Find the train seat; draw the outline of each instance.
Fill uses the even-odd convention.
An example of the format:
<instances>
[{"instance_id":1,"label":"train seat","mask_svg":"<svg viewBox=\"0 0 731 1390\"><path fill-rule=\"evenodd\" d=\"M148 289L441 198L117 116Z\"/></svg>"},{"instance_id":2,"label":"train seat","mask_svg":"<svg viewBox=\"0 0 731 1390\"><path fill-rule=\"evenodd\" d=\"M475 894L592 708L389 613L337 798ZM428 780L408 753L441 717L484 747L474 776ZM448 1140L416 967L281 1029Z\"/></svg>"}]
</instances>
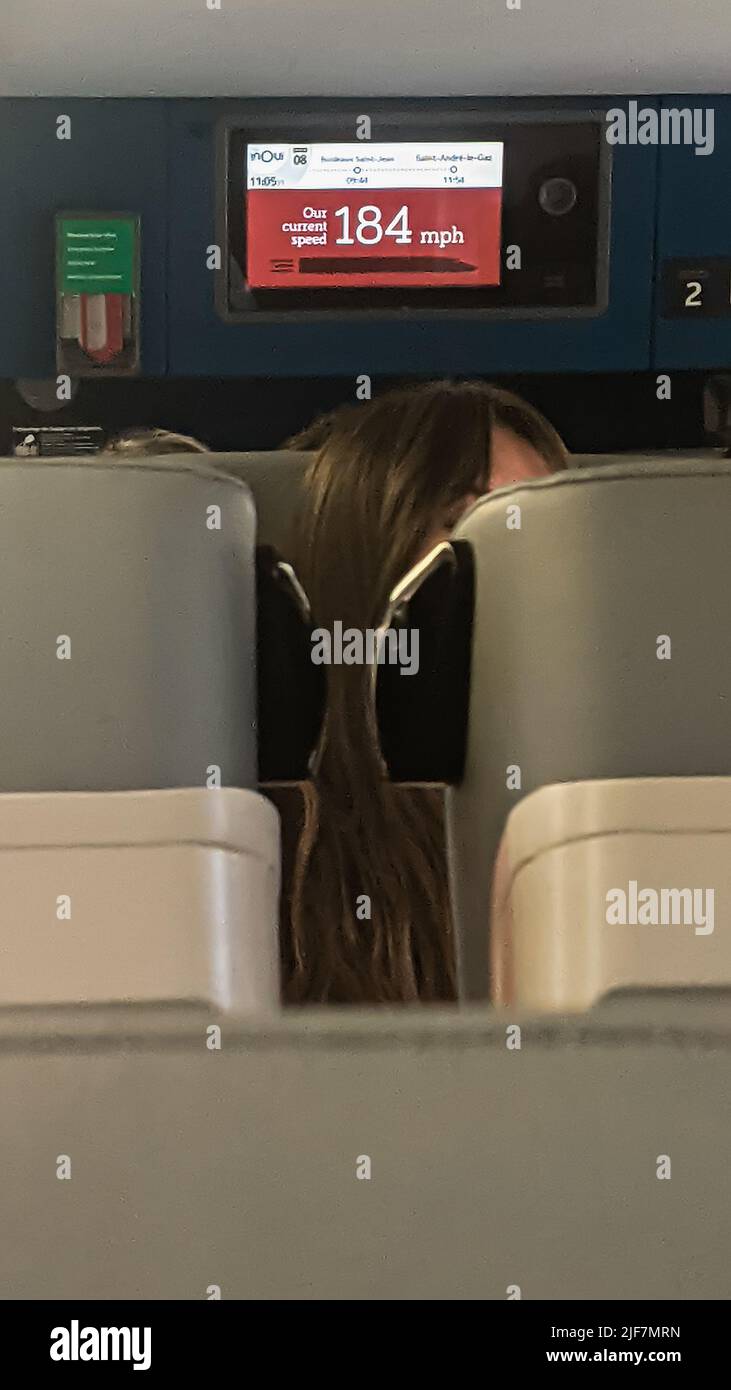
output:
<instances>
[{"instance_id":1,"label":"train seat","mask_svg":"<svg viewBox=\"0 0 731 1390\"><path fill-rule=\"evenodd\" d=\"M531 793L510 813L502 846L504 872L491 915L492 998L495 1003L532 1010L583 1011L611 992L630 989L731 988L731 937L728 930L728 905L731 901L731 778L667 777L587 781L549 785Z\"/></svg>"},{"instance_id":2,"label":"train seat","mask_svg":"<svg viewBox=\"0 0 731 1390\"><path fill-rule=\"evenodd\" d=\"M276 810L264 797L244 788L178 789L148 791L11 794L0 796L0 933L3 967L0 977L0 1007L108 1004L123 1002L190 1005L204 1010L207 1016L242 1015L279 1007L279 980L276 915L279 886L279 828Z\"/></svg>"},{"instance_id":3,"label":"train seat","mask_svg":"<svg viewBox=\"0 0 731 1390\"><path fill-rule=\"evenodd\" d=\"M294 528L303 493L303 483L305 470L312 457L310 453L293 450L223 452L213 455L216 468L231 474L245 483L250 490L254 500L257 518L257 537L259 544L272 546L287 560L291 560Z\"/></svg>"},{"instance_id":4,"label":"train seat","mask_svg":"<svg viewBox=\"0 0 731 1390\"><path fill-rule=\"evenodd\" d=\"M256 697L255 638L255 512L248 489L190 454L177 459L118 460L112 457L0 461L0 637L4 681L0 685L0 787L3 792L125 790L205 786L219 769L222 784L255 788L257 764L254 710Z\"/></svg>"},{"instance_id":5,"label":"train seat","mask_svg":"<svg viewBox=\"0 0 731 1390\"><path fill-rule=\"evenodd\" d=\"M729 984L729 957L719 919L728 898L728 791L731 772L731 591L727 581L731 462L716 455L704 458L641 460L591 467L499 491L474 506L455 534L471 545L474 567L474 603L467 740L462 780L447 792L448 836L462 994L468 998L488 998L491 883L499 845L511 810L515 817L508 844L521 947L513 962L513 997L539 1001L533 951L541 938L542 1001L558 1006L589 999L602 982L598 961L605 961L607 988L634 974L638 983ZM610 925L595 896L632 884L645 889L715 889L717 929L704 937L680 925L665 927L638 974L639 928ZM565 964L563 954L581 938L584 966ZM608 962L613 951L629 952L615 979ZM561 926L569 878L574 914Z\"/></svg>"},{"instance_id":6,"label":"train seat","mask_svg":"<svg viewBox=\"0 0 731 1390\"><path fill-rule=\"evenodd\" d=\"M3 672L0 694L0 939L4 963L0 1004L194 1001L234 1012L278 1004L277 926L279 839L277 813L257 792L256 518L248 487L189 454L180 459L119 460L112 458L0 461L0 650Z\"/></svg>"},{"instance_id":7,"label":"train seat","mask_svg":"<svg viewBox=\"0 0 731 1390\"><path fill-rule=\"evenodd\" d=\"M731 1293L728 1145L728 1081L731 1029L727 1003L655 997L609 1001L584 1016L530 1016L477 1008L309 1009L222 1026L219 1048L207 1046L207 1021L177 1009L89 1010L81 1017L50 1009L0 1011L0 1225L0 1296L15 1299L347 1300L728 1299Z\"/></svg>"}]
</instances>

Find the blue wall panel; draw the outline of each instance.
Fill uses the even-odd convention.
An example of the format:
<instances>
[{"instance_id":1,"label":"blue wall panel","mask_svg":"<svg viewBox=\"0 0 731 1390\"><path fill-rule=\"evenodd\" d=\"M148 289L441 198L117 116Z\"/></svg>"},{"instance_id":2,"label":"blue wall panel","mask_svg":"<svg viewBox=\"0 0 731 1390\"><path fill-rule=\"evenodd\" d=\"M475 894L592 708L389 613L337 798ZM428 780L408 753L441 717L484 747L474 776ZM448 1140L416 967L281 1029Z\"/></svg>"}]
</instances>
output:
<instances>
[{"instance_id":1,"label":"blue wall panel","mask_svg":"<svg viewBox=\"0 0 731 1390\"><path fill-rule=\"evenodd\" d=\"M216 241L214 218L214 121L232 104L209 101L171 102L170 125L170 371L180 376L382 374L645 370L649 365L657 149L617 147L614 162L610 294L609 310L600 317L559 321L418 320L378 324L355 316L343 321L238 324L223 322L215 312L212 273L206 268L205 248Z\"/></svg>"},{"instance_id":2,"label":"blue wall panel","mask_svg":"<svg viewBox=\"0 0 731 1390\"><path fill-rule=\"evenodd\" d=\"M731 264L731 97L704 98L697 96L667 98L663 105L670 108L713 107L715 133L713 153L697 156L691 146L664 146L661 151L659 189L657 254L660 267L664 258L687 257L691 266L695 258L727 258ZM710 368L731 366L731 302L728 315L722 318L687 317L681 320L660 317L659 304L655 330L654 361L659 368Z\"/></svg>"},{"instance_id":3,"label":"blue wall panel","mask_svg":"<svg viewBox=\"0 0 731 1390\"><path fill-rule=\"evenodd\" d=\"M654 257L731 257L731 98L704 99L715 107L715 153L696 157L692 148L617 146L614 151L610 300L607 312L597 318L558 321L420 320L416 318L382 324L358 317L340 322L225 324L216 314L204 250L214 241L214 122L234 103L210 100L0 99L0 162L5 180L0 209L0 377L54 375L53 214L60 209L139 211L143 220L143 373L148 376L338 376L367 372L379 375L446 373L603 372L667 368L712 368L731 364L731 319L664 320L653 305ZM72 140L56 140L57 115L72 117ZM699 97L666 99L666 106L698 105Z\"/></svg>"},{"instance_id":4,"label":"blue wall panel","mask_svg":"<svg viewBox=\"0 0 731 1390\"><path fill-rule=\"evenodd\" d=\"M166 372L165 333L167 166L165 102L149 100L0 99L0 165L3 175L3 192L0 201L0 376L48 378L55 374L54 213L62 210L139 212L142 217L142 371L149 376ZM56 139L56 119L61 114L71 117L71 140Z\"/></svg>"}]
</instances>

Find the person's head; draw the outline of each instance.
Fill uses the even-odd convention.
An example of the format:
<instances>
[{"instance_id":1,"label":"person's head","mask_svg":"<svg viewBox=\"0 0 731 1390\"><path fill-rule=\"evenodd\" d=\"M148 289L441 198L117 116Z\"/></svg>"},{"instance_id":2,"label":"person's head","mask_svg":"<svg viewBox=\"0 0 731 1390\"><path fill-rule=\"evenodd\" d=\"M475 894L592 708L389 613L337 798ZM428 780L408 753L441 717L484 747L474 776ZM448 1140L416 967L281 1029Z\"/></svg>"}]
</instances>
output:
<instances>
[{"instance_id":1,"label":"person's head","mask_svg":"<svg viewBox=\"0 0 731 1390\"><path fill-rule=\"evenodd\" d=\"M313 781L305 786L305 826L299 845L285 955L285 997L290 1001L377 1002L452 998L455 986L441 795L433 790L391 786L386 779L379 748L370 667L333 665L327 667L327 709ZM295 567L309 597L316 626L331 629L336 621L360 630L379 626L396 581L444 534L448 534L472 501L495 486L549 473L566 466L566 451L558 435L537 411L513 395L486 384L438 382L389 392L370 402L338 412L308 470L295 550Z\"/></svg>"},{"instance_id":2,"label":"person's head","mask_svg":"<svg viewBox=\"0 0 731 1390\"><path fill-rule=\"evenodd\" d=\"M209 452L208 447L192 437L163 429L141 429L124 431L108 441L102 451L106 454L114 454L131 458L184 453L204 454Z\"/></svg>"},{"instance_id":3,"label":"person's head","mask_svg":"<svg viewBox=\"0 0 731 1390\"><path fill-rule=\"evenodd\" d=\"M503 487L537 479L567 468L568 452L556 430L537 409L509 391L488 384L468 383L466 389L475 391L491 406L492 422L489 439L489 459L485 477L481 481L482 485L472 489L454 505L449 502L425 542L425 553L440 541L448 538L463 513L482 495Z\"/></svg>"},{"instance_id":4,"label":"person's head","mask_svg":"<svg viewBox=\"0 0 731 1390\"><path fill-rule=\"evenodd\" d=\"M545 476L567 466L567 451L555 429L535 408L509 392L484 382L439 382L395 389L363 405L342 410L335 417L307 474L305 508L299 524L297 570L315 608L327 608L330 596L353 606L355 624L366 614L381 619L389 593L398 579L440 540L447 539L465 511L482 495L504 485Z\"/></svg>"}]
</instances>

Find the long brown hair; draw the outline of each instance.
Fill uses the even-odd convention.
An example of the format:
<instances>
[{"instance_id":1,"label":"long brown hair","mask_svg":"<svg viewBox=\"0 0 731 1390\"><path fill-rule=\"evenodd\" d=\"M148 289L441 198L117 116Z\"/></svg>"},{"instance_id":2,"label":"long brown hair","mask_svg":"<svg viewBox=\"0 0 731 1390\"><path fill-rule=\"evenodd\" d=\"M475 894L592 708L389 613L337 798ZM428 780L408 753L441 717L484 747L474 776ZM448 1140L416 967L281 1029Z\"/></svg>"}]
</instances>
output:
<instances>
[{"instance_id":1,"label":"long brown hair","mask_svg":"<svg viewBox=\"0 0 731 1390\"><path fill-rule=\"evenodd\" d=\"M283 938L284 997L287 1001L372 1002L452 999L455 986L441 791L389 784L379 749L369 666L329 665L326 719L313 777L304 787L304 826L299 840L291 890L289 933ZM566 466L566 451L558 435L535 409L511 394L482 382L439 382L393 390L365 405L339 411L308 471L294 565L308 595L317 627L331 630L335 621L356 629L376 628L383 618L391 590L423 550L441 512L471 493L483 491L488 477L492 426L499 423L533 446L552 469Z\"/></svg>"}]
</instances>

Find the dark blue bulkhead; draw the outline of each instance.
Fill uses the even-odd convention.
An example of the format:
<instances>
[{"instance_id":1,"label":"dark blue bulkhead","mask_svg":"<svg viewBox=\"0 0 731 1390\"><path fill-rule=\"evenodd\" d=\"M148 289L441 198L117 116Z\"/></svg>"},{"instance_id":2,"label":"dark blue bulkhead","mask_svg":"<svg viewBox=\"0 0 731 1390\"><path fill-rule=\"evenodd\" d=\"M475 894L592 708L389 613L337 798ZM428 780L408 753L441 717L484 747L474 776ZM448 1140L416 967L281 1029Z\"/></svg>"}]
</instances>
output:
<instances>
[{"instance_id":1,"label":"dark blue bulkhead","mask_svg":"<svg viewBox=\"0 0 731 1390\"><path fill-rule=\"evenodd\" d=\"M272 104L221 100L9 99L0 100L0 160L7 194L0 204L0 302L4 308L0 346L0 378L47 377L54 374L53 216L59 210L136 212L142 219L142 374L148 377L323 377L353 374L588 373L724 367L731 361L731 316L664 319L658 281L665 260L731 256L731 98L666 98L666 105L713 105L715 112L715 151L706 158L685 147L615 146L613 153L609 304L599 316L547 320L419 317L418 310L396 321L380 322L365 313L318 321L228 323L219 318L214 305L213 275L206 265L206 248L215 242L215 126L222 114ZM72 119L72 139L56 139L56 118L63 113ZM616 97L590 103L593 108L625 103ZM561 99L560 105L581 109L587 102ZM519 104L545 110L553 103L524 101Z\"/></svg>"}]
</instances>

